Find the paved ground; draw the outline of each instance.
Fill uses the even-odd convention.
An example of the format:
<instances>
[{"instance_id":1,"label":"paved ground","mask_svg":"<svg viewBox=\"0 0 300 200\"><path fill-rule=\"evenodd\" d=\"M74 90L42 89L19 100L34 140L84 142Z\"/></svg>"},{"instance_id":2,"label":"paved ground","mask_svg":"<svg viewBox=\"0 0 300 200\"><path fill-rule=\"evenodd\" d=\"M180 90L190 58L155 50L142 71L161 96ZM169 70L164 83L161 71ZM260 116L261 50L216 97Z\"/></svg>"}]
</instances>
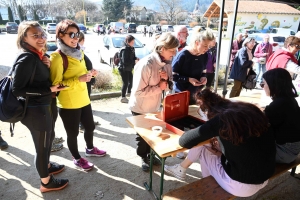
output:
<instances>
[{"instance_id":1,"label":"paved ground","mask_svg":"<svg viewBox=\"0 0 300 200\"><path fill-rule=\"evenodd\" d=\"M97 127L94 133L94 143L97 147L107 150L108 154L106 157L98 158L89 158L87 159L95 164L95 168L89 172L82 172L74 168L69 151L64 141L64 149L51 154L51 160L66 165L66 170L55 177L69 178L70 183L64 190L55 192L44 193L40 193L39 189L40 183L37 172L33 164L35 151L29 131L20 122L16 125L14 137L10 137L9 128L9 124L0 122L0 129L4 138L10 145L8 149L0 152L0 199L31 199L111 199L115 200L122 199L153 199L152 195L144 189L143 184L149 177L149 173L143 172L140 168L140 160L135 151L135 131L126 123L125 118L131 116L127 104L121 104L119 98L112 98L93 101L92 104L95 120L99 121L101 125ZM250 199L300 199L300 181L291 177L287 173L268 184L269 187ZM184 182L167 175L165 177L165 192L194 181L201 177L200 167L199 164L193 164L191 168L187 170L187 180ZM57 135L66 139L66 135L60 117L56 124L56 129ZM80 133L78 137L79 151L83 157L85 144L83 134ZM160 168L156 167L154 178L154 190L158 191L159 187L159 172ZM182 160L175 158L167 158L166 164L173 164L178 163Z\"/></svg>"}]
</instances>

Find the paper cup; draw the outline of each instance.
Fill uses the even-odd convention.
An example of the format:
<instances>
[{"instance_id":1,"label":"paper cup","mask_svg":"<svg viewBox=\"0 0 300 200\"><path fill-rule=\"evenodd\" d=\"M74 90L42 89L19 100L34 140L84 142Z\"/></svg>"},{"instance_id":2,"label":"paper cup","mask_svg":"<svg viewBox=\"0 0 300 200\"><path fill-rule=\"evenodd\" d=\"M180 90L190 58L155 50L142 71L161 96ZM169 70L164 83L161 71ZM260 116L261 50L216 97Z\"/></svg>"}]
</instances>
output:
<instances>
[{"instance_id":1,"label":"paper cup","mask_svg":"<svg viewBox=\"0 0 300 200\"><path fill-rule=\"evenodd\" d=\"M153 126L152 129L152 133L156 136L160 136L161 133L163 128L160 126Z\"/></svg>"}]
</instances>

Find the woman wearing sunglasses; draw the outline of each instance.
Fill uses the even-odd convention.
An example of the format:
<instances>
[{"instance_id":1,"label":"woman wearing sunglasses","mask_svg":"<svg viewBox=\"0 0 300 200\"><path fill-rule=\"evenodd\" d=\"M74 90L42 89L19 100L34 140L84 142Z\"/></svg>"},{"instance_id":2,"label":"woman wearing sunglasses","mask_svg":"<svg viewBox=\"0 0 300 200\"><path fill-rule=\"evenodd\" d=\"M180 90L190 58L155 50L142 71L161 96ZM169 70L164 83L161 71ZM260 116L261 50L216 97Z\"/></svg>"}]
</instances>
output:
<instances>
[{"instance_id":1,"label":"woman wearing sunglasses","mask_svg":"<svg viewBox=\"0 0 300 200\"><path fill-rule=\"evenodd\" d=\"M292 78L287 70L280 68L270 70L263 74L263 81L261 85L265 92L267 96L271 97L273 101L266 107L264 112L268 118L270 123L273 128L276 142L276 162L281 163L290 163L296 159L300 151L300 128L299 123L300 109L295 97L298 97L297 92L292 82Z\"/></svg>"},{"instance_id":2,"label":"woman wearing sunglasses","mask_svg":"<svg viewBox=\"0 0 300 200\"><path fill-rule=\"evenodd\" d=\"M277 50L271 55L266 64L266 69L269 70L277 68L283 68L290 72L291 73L300 74L300 67L297 60L294 55L296 54L296 52L300 50L300 38L294 36L290 36L285 40L283 48Z\"/></svg>"},{"instance_id":3,"label":"woman wearing sunglasses","mask_svg":"<svg viewBox=\"0 0 300 200\"><path fill-rule=\"evenodd\" d=\"M242 46L243 46L237 53L233 63L230 75L230 79L234 79L234 84L231 91L229 98L230 96L230 98L239 96L242 89L242 83L246 81L246 78L250 68L252 68L253 64L252 58L253 58L252 52L251 52L254 47L255 43L255 39L250 37L247 37L244 41Z\"/></svg>"},{"instance_id":4,"label":"woman wearing sunglasses","mask_svg":"<svg viewBox=\"0 0 300 200\"><path fill-rule=\"evenodd\" d=\"M59 53L57 52L52 53L50 58L51 62L50 72L53 85L59 84L67 88L60 92L57 97L57 105L59 114L62 119L67 135L67 144L72 155L75 166L85 171L92 169L94 165L81 157L78 150L77 137L79 133L79 122L85 127L84 136L86 143L85 156L92 156L101 157L106 155L106 151L100 150L93 145L93 132L95 128L91 106L87 88L86 82L90 82L93 76L97 75L97 70L92 70L88 71L86 68L86 64L84 58L84 54L79 45L79 28L76 23L70 20L64 20L57 24L56 31L57 45L59 50L64 54L65 54L68 60L68 65L67 69L64 69L63 64L63 59Z\"/></svg>"},{"instance_id":5,"label":"woman wearing sunglasses","mask_svg":"<svg viewBox=\"0 0 300 200\"><path fill-rule=\"evenodd\" d=\"M13 76L13 94L17 97L29 97L28 105L25 116L21 122L23 124L29 129L32 136L36 151L35 160L35 166L41 179L40 192L46 192L60 190L67 186L68 182L68 179L57 179L52 176L64 170L64 166L49 162L52 142L54 138L53 123L51 108L51 104L52 98L50 93L60 91L64 90L59 88L59 84L52 85L49 79L50 75L49 67L50 63L48 58L44 55L47 49L46 46L46 42L47 36L38 22L30 21L20 23L18 30L17 45L21 53L15 63L12 76ZM32 74L34 74L32 84L30 81Z\"/></svg>"}]
</instances>

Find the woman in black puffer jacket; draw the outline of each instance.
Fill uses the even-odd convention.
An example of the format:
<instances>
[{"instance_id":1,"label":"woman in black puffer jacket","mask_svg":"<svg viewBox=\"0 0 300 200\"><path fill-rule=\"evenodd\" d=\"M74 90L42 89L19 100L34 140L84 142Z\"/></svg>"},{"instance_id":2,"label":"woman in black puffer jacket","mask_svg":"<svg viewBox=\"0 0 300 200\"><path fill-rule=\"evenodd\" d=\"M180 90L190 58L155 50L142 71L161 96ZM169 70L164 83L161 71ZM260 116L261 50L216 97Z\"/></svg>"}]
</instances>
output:
<instances>
[{"instance_id":1,"label":"woman in black puffer jacket","mask_svg":"<svg viewBox=\"0 0 300 200\"><path fill-rule=\"evenodd\" d=\"M128 35L125 40L125 45L120 51L120 55L119 72L121 76L123 84L121 91L122 95L121 102L124 103L128 103L128 99L126 97L126 90L127 92L127 96L130 96L132 85L133 76L132 71L136 62L140 59L136 57L135 53L134 42L135 38L131 35Z\"/></svg>"}]
</instances>

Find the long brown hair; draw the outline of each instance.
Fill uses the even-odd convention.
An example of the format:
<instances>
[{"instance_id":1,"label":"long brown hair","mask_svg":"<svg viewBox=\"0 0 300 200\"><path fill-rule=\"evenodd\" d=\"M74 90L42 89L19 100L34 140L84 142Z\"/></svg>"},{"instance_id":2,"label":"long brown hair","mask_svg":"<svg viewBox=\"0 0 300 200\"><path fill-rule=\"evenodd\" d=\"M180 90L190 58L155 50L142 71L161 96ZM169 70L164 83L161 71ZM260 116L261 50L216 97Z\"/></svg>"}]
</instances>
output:
<instances>
[{"instance_id":1,"label":"long brown hair","mask_svg":"<svg viewBox=\"0 0 300 200\"><path fill-rule=\"evenodd\" d=\"M219 129L219 134L223 139L227 140L236 145L243 143L247 138L252 137L258 137L262 134L267 131L268 127L268 121L266 117L262 111L258 107L254 105L249 103L239 102L233 102L227 99L223 98L219 95L213 92L208 89L206 89L197 92L195 96L197 101L200 106L201 110L207 111L207 115L208 119L211 119L217 115L224 125Z\"/></svg>"}]
</instances>

